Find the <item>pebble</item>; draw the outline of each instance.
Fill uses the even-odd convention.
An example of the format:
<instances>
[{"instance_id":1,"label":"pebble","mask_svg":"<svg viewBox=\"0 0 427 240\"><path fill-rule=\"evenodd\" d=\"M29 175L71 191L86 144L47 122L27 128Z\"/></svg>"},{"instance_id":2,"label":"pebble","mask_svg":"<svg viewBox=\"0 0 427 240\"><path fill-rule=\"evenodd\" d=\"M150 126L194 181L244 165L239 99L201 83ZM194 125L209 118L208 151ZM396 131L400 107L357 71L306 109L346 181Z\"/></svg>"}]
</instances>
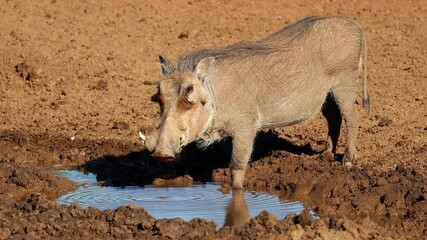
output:
<instances>
[{"instance_id":1,"label":"pebble","mask_svg":"<svg viewBox=\"0 0 427 240\"><path fill-rule=\"evenodd\" d=\"M129 124L125 122L120 121L118 122L114 122L113 127L112 125L112 129L122 130L127 129L129 129Z\"/></svg>"}]
</instances>

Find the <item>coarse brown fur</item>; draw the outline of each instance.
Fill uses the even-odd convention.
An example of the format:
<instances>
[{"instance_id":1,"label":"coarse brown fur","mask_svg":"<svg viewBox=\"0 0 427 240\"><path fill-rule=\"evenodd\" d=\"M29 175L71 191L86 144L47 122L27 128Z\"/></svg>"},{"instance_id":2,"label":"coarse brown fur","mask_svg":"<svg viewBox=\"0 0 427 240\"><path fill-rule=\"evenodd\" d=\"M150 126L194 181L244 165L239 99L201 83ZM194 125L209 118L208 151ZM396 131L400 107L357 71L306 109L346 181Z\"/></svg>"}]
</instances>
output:
<instances>
[{"instance_id":1,"label":"coarse brown fur","mask_svg":"<svg viewBox=\"0 0 427 240\"><path fill-rule=\"evenodd\" d=\"M243 185L244 173L252 151L253 141L258 130L262 128L271 128L291 125L304 121L322 110L329 126L326 152L335 152L342 118L346 121L347 143L342 163L349 165L356 156L356 145L358 125L355 106L357 94L357 83L362 65L364 75L362 104L369 113L370 103L366 82L366 45L363 31L357 23L345 17L309 17L290 25L267 37L255 42L243 42L223 47L197 50L181 57L176 66L164 58L160 57L164 78L159 83L159 94L165 96L161 103L164 109L155 130L147 140L147 148L154 152L153 156L165 160L170 160L181 151L182 147L192 141L202 140L206 145L230 135L233 139L231 166L234 187L240 189ZM324 104L328 95L335 100L335 104Z\"/></svg>"}]
</instances>

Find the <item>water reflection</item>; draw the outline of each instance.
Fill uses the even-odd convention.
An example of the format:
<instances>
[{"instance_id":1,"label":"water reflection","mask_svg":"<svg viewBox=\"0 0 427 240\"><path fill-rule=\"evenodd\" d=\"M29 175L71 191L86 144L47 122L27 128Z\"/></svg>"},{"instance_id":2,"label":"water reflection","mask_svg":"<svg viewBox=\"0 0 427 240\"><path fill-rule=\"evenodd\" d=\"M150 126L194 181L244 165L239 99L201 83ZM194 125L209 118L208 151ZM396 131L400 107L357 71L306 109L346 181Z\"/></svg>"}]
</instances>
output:
<instances>
[{"instance_id":1,"label":"water reflection","mask_svg":"<svg viewBox=\"0 0 427 240\"><path fill-rule=\"evenodd\" d=\"M69 171L65 170L52 172L53 174L64 177L81 184L86 187L79 187L75 192L71 192L58 198L57 202L64 204L78 203L83 207L93 207L101 209L114 209L120 206L132 204L138 205L146 209L154 218L181 218L188 221L194 218L203 218L215 221L218 227L227 226L239 226L247 222L250 218L259 215L264 209L274 214L280 219L291 213L299 213L305 208L301 202L293 201L284 201L273 195L255 192L246 192L242 190L236 190L229 194L224 194L219 191L220 185L217 183L210 183L194 185L186 187L157 187L151 186L139 187L135 186L117 187L102 187L97 184L96 177L92 174L87 175L77 171Z\"/></svg>"},{"instance_id":2,"label":"water reflection","mask_svg":"<svg viewBox=\"0 0 427 240\"><path fill-rule=\"evenodd\" d=\"M250 218L249 209L245 199L245 193L243 190L239 189L237 190L233 190L232 193L232 200L231 198L228 208L227 206L225 221L224 226L240 226L244 224L250 220Z\"/></svg>"}]
</instances>

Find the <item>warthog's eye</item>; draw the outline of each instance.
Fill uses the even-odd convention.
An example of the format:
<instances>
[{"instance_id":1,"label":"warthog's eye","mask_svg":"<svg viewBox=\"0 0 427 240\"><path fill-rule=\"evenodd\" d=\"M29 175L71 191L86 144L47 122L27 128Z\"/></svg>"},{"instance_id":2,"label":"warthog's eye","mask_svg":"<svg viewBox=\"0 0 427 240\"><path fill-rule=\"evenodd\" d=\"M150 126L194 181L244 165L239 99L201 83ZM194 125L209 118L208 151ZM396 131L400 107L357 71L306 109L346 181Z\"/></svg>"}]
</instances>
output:
<instances>
[{"instance_id":1,"label":"warthog's eye","mask_svg":"<svg viewBox=\"0 0 427 240\"><path fill-rule=\"evenodd\" d=\"M186 104L195 104L196 102L197 95L194 91L194 87L191 83L190 85L185 87L182 91L181 96L181 100Z\"/></svg>"}]
</instances>

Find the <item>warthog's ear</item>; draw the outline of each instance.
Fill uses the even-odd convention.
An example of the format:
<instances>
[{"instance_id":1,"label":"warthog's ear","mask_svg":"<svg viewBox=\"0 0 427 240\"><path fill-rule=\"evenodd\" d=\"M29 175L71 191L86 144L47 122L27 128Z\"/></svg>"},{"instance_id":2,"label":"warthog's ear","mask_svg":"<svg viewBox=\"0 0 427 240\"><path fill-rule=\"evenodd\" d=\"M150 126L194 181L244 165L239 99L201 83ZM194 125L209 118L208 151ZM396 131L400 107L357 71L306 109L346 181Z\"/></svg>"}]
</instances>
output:
<instances>
[{"instance_id":1,"label":"warthog's ear","mask_svg":"<svg viewBox=\"0 0 427 240\"><path fill-rule=\"evenodd\" d=\"M171 62L161 55L159 55L160 65L161 63L162 74L165 76L172 74L175 70L175 68L172 62Z\"/></svg>"},{"instance_id":2,"label":"warthog's ear","mask_svg":"<svg viewBox=\"0 0 427 240\"><path fill-rule=\"evenodd\" d=\"M207 57L200 60L195 69L195 74L198 79L202 81L203 81L205 77L206 77L211 66L212 66L215 59L214 57Z\"/></svg>"}]
</instances>

